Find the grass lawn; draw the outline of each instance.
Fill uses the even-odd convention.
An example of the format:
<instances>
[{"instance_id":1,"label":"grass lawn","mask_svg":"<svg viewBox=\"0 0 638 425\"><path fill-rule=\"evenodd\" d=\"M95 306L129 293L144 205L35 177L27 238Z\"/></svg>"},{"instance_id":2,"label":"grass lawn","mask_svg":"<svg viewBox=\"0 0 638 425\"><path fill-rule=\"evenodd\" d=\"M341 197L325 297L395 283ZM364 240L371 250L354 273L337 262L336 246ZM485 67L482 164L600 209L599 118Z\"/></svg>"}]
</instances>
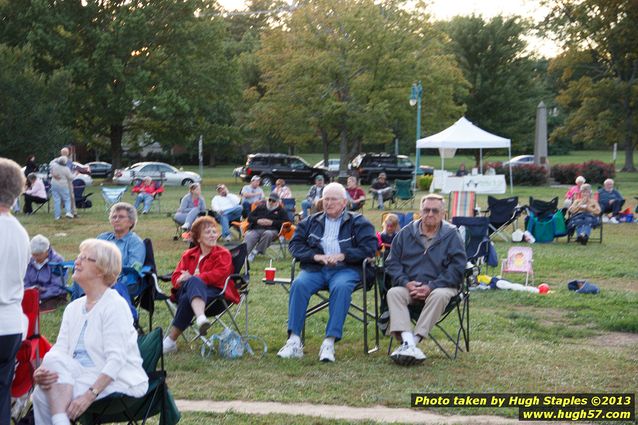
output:
<instances>
[{"instance_id":1,"label":"grass lawn","mask_svg":"<svg viewBox=\"0 0 638 425\"><path fill-rule=\"evenodd\" d=\"M246 357L233 361L200 357L198 348L179 340L179 353L166 357L170 386L176 398L195 399L301 402L366 406L377 405L409 407L411 392L509 393L552 392L636 392L638 383L638 224L605 225L603 244L592 243L585 247L561 239L552 244L533 244L536 284L547 282L553 291L546 296L504 291L476 291L471 296L471 351L450 362L429 340L423 347L429 358L421 367L405 368L395 366L386 355L388 339L383 337L380 351L368 356L363 355L361 325L350 318L346 322L344 339L338 343L336 364L320 364L316 359L328 315L320 314L307 322L306 357L299 361L284 361L274 355L286 339L287 295L282 289L261 284L262 271L268 260L259 256L253 264L250 298L250 333L265 338L269 351L264 357ZM87 188L93 193L94 208L80 212L79 219L55 221L42 210L32 217L18 216L31 236L42 232L65 258L75 258L80 241L110 229L98 187ZM174 225L166 213L175 211L185 188L168 188L161 201L161 213L154 212L140 218L136 231L143 238L150 237L154 242L156 260L161 274L172 271L186 246L172 240ZM188 414L184 423L338 423L278 416L258 418L247 415L210 415ZM216 183L225 182L234 193L243 185L231 176L232 166L204 169L204 197L209 203ZM530 195L543 199L564 195L566 187L516 187L515 192L524 204ZM633 210L638 194L638 175L621 173L617 178L619 187ZM566 282L576 278L589 280L601 287L601 294L593 296L574 294L567 291ZM513 417L518 413L513 409L438 409L442 414L493 414ZM42 316L42 333L54 341L58 330L62 309ZM164 306L157 305L155 323L166 328L171 320ZM380 229L380 212L366 208L365 215ZM307 186L293 184L291 188L299 203L307 190ZM276 261L279 275L287 275L289 268L289 259ZM511 244L496 240L496 248L501 258ZM578 157L573 162L602 157L608 153L591 153L589 158ZM133 202L129 191L123 199ZM516 274L510 280L522 282ZM485 197L478 201L485 208Z\"/></svg>"}]
</instances>

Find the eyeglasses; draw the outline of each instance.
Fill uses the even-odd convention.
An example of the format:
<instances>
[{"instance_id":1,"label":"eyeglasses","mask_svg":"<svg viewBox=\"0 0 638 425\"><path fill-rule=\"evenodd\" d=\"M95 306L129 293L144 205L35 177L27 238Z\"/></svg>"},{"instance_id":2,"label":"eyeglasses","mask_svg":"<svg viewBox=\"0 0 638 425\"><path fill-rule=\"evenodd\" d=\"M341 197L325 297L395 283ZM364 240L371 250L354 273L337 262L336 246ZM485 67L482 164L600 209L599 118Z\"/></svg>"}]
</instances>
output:
<instances>
[{"instance_id":1,"label":"eyeglasses","mask_svg":"<svg viewBox=\"0 0 638 425\"><path fill-rule=\"evenodd\" d=\"M441 211L440 209L436 208L425 208L422 210L424 215L427 215L431 213L434 215L438 215Z\"/></svg>"},{"instance_id":2,"label":"eyeglasses","mask_svg":"<svg viewBox=\"0 0 638 425\"><path fill-rule=\"evenodd\" d=\"M272 199L268 199L267 202L272 203L276 203L279 201Z\"/></svg>"},{"instance_id":3,"label":"eyeglasses","mask_svg":"<svg viewBox=\"0 0 638 425\"><path fill-rule=\"evenodd\" d=\"M77 261L82 262L87 261L94 262L94 263L98 261L95 259L82 254L81 254L77 256Z\"/></svg>"},{"instance_id":4,"label":"eyeglasses","mask_svg":"<svg viewBox=\"0 0 638 425\"><path fill-rule=\"evenodd\" d=\"M125 220L129 218L128 215L112 215L111 217L110 215L110 220L113 221Z\"/></svg>"}]
</instances>

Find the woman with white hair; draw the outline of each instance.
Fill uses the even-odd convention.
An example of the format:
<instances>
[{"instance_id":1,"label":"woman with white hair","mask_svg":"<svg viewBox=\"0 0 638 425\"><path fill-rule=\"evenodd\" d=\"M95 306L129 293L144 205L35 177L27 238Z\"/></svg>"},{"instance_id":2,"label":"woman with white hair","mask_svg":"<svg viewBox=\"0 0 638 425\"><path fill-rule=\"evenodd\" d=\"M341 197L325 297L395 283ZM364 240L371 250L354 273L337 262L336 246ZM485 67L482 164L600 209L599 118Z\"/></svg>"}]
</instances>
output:
<instances>
[{"instance_id":1,"label":"woman with white hair","mask_svg":"<svg viewBox=\"0 0 638 425\"><path fill-rule=\"evenodd\" d=\"M580 189L580 198L574 201L568 210L569 216L567 223L568 230L571 232L576 231L577 235L576 241L583 245L587 244L592 228L600 224L598 216L600 215L601 209L597 201L592 196L592 192L591 185L587 184L583 184Z\"/></svg>"},{"instance_id":2,"label":"woman with white hair","mask_svg":"<svg viewBox=\"0 0 638 425\"><path fill-rule=\"evenodd\" d=\"M59 220L61 215L61 203L63 202L66 213L66 217L72 219L74 216L72 211L70 187L72 187L73 176L67 165L68 158L65 156L61 156L50 162L51 186L51 192L54 203L54 216L55 220Z\"/></svg>"},{"instance_id":3,"label":"woman with white hair","mask_svg":"<svg viewBox=\"0 0 638 425\"><path fill-rule=\"evenodd\" d=\"M57 341L45 356L41 365L34 373L34 380L38 386L33 395L34 415L36 424L70 424L70 420L75 420L95 401L115 392L134 397L141 397L148 390L148 378L142 366L142 360L137 343L137 333L133 326L133 319L127 304L112 287L116 281L121 269L121 255L116 246L108 242L95 239L87 239L80 244L80 252L75 262L73 278L82 288L86 295L70 303L64 311Z\"/></svg>"},{"instance_id":4,"label":"woman with white hair","mask_svg":"<svg viewBox=\"0 0 638 425\"><path fill-rule=\"evenodd\" d=\"M56 272L50 267L50 263L59 263L64 261L63 257L58 254L50 245L49 241L45 236L38 234L32 238L30 243L31 249L31 258L29 262L24 280L24 288L35 287L39 289L41 311L47 311L55 309L59 305L66 304L66 294L65 283L62 275Z\"/></svg>"},{"instance_id":5,"label":"woman with white hair","mask_svg":"<svg viewBox=\"0 0 638 425\"><path fill-rule=\"evenodd\" d=\"M11 213L11 207L23 191L25 183L25 177L18 164L11 160L4 158L0 158L0 348L0 404L0 424L9 424L11 419L10 404L10 389L14 374L15 366L15 357L21 342L23 329L21 304L24 292L23 280L29 259L29 238L27 232Z\"/></svg>"},{"instance_id":6,"label":"woman with white hair","mask_svg":"<svg viewBox=\"0 0 638 425\"><path fill-rule=\"evenodd\" d=\"M566 192L564 200L564 207L569 208L575 200L580 198L580 194L582 185L587 181L583 176L578 176L575 180L575 186L573 186Z\"/></svg>"}]
</instances>

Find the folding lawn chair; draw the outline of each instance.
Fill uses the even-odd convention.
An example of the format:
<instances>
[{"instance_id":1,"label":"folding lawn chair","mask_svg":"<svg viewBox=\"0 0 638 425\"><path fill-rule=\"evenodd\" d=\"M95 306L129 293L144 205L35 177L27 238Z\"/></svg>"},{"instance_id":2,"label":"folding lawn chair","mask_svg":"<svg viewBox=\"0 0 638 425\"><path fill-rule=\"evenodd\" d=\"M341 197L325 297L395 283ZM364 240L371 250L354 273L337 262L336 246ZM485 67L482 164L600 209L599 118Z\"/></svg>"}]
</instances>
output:
<instances>
[{"instance_id":1,"label":"folding lawn chair","mask_svg":"<svg viewBox=\"0 0 638 425\"><path fill-rule=\"evenodd\" d=\"M30 407L30 396L35 386L33 379L33 372L40 364L42 359L52 346L44 336L40 335L40 323L39 290L36 288L27 288L24 292L22 303L22 307L23 313L27 316L29 324L26 339L22 342L20 347L16 356L16 366L14 378L11 385L11 416L15 424L21 418L25 416Z\"/></svg>"},{"instance_id":2,"label":"folding lawn chair","mask_svg":"<svg viewBox=\"0 0 638 425\"><path fill-rule=\"evenodd\" d=\"M122 187L102 187L101 190L102 196L104 200L105 204L105 209L108 213L112 205L121 201L123 194L126 192L127 188L126 186Z\"/></svg>"},{"instance_id":3,"label":"folding lawn chair","mask_svg":"<svg viewBox=\"0 0 638 425\"><path fill-rule=\"evenodd\" d=\"M532 283L534 283L534 275L532 263L533 263L533 252L531 247L514 246L509 248L507 255L507 258L502 260L501 269L501 277L506 273L525 273L525 286L527 286L529 281L529 277L532 276Z\"/></svg>"},{"instance_id":4,"label":"folding lawn chair","mask_svg":"<svg viewBox=\"0 0 638 425\"><path fill-rule=\"evenodd\" d=\"M92 202L89 198L93 193L84 194L86 183L82 179L78 179L74 179L72 183L73 187L75 203L76 208L86 209L92 207Z\"/></svg>"},{"instance_id":5,"label":"folding lawn chair","mask_svg":"<svg viewBox=\"0 0 638 425\"><path fill-rule=\"evenodd\" d=\"M158 287L158 279L153 247L151 239L144 239L145 252L146 252L143 266L138 272L135 268L124 267L122 272L131 275L134 281L128 285L129 295L134 306L139 310L142 308L148 312L149 320L149 332L153 330L153 323L155 292Z\"/></svg>"},{"instance_id":6,"label":"folding lawn chair","mask_svg":"<svg viewBox=\"0 0 638 425\"><path fill-rule=\"evenodd\" d=\"M46 192L47 198L45 202L40 204L35 208L33 210L32 214L34 214L45 205L47 206L47 212L50 212L50 201L52 196L51 193L51 185L49 179L44 179L43 182L45 186L45 190Z\"/></svg>"},{"instance_id":7,"label":"folding lawn chair","mask_svg":"<svg viewBox=\"0 0 638 425\"><path fill-rule=\"evenodd\" d=\"M396 207L400 209L402 205L407 205L409 202L410 208L414 208L414 202L415 196L411 180L401 180L397 179L394 183L395 183L395 195L394 193Z\"/></svg>"},{"instance_id":8,"label":"folding lawn chair","mask_svg":"<svg viewBox=\"0 0 638 425\"><path fill-rule=\"evenodd\" d=\"M467 191L454 191L449 194L448 221L456 217L471 217L475 216L476 204L476 193Z\"/></svg>"},{"instance_id":9,"label":"folding lawn chair","mask_svg":"<svg viewBox=\"0 0 638 425\"><path fill-rule=\"evenodd\" d=\"M510 197L502 199L498 199L488 195L487 201L488 203L488 209L485 211L489 219L490 237L492 239L497 235L507 242L510 240L503 234L503 231L508 225L513 224L515 229L518 218L524 209L524 208L518 206L518 197Z\"/></svg>"},{"instance_id":10,"label":"folding lawn chair","mask_svg":"<svg viewBox=\"0 0 638 425\"><path fill-rule=\"evenodd\" d=\"M362 263L362 279L360 283L355 286L353 294L361 289L362 299L362 304L358 305L352 300L347 314L363 324L363 328L364 350L364 354L369 354L378 350L380 339L379 329L376 325L378 314L378 287L376 265L376 259L372 258L367 258ZM326 290L322 290L315 294L320 300L318 303L307 308L305 317L307 319L312 316L329 307L329 298ZM371 324L375 327L375 345L371 348L369 347L368 328ZM367 296L368 291L373 291L374 305L374 313L368 312L368 301ZM293 259L291 269L291 274L290 283L294 282L297 259ZM305 321L301 336L302 342L305 338Z\"/></svg>"},{"instance_id":11,"label":"folding lawn chair","mask_svg":"<svg viewBox=\"0 0 638 425\"><path fill-rule=\"evenodd\" d=\"M404 227L411 222L420 218L420 213L416 212L397 212L394 211L390 212L384 212L381 217L381 223L384 222L388 214L394 214L398 217L399 221L400 228Z\"/></svg>"},{"instance_id":12,"label":"folding lawn chair","mask_svg":"<svg viewBox=\"0 0 638 425\"><path fill-rule=\"evenodd\" d=\"M465 248L468 261L476 264L481 265L487 262L487 258L490 250L489 227L489 221L487 217L454 217L451 223L458 227L465 244ZM498 266L497 262L494 266Z\"/></svg>"},{"instance_id":13,"label":"folding lawn chair","mask_svg":"<svg viewBox=\"0 0 638 425\"><path fill-rule=\"evenodd\" d=\"M299 214L296 213L296 200L293 198L284 198L281 200L284 208L288 213L291 222L294 223L298 221Z\"/></svg>"},{"instance_id":14,"label":"folding lawn chair","mask_svg":"<svg viewBox=\"0 0 638 425\"><path fill-rule=\"evenodd\" d=\"M115 393L94 402L89 407L79 419L80 423L84 425L120 422L136 423L140 420L143 425L149 418L159 414L159 423L163 425L175 425L180 419L181 415L166 382L167 375L164 366L164 359L162 349L162 328L157 328L149 333L138 338L138 345L143 362L143 367L149 378L149 388L144 396L137 398Z\"/></svg>"},{"instance_id":15,"label":"folding lawn chair","mask_svg":"<svg viewBox=\"0 0 638 425\"><path fill-rule=\"evenodd\" d=\"M564 228L564 218L561 212L558 211L558 196L549 201L537 200L530 196L530 202L527 208L527 215L525 224L526 230L530 232L538 243L543 243L552 242L558 236L564 236L564 233L557 235L555 231L557 227L556 222L561 223Z\"/></svg>"},{"instance_id":16,"label":"folding lawn chair","mask_svg":"<svg viewBox=\"0 0 638 425\"><path fill-rule=\"evenodd\" d=\"M154 189L152 193L148 193L153 197L153 202L157 207L157 212L161 214L161 196L165 190L162 178L159 180L153 180ZM140 193L142 185L141 180L140 183L133 187L131 190L132 195L136 196Z\"/></svg>"}]
</instances>

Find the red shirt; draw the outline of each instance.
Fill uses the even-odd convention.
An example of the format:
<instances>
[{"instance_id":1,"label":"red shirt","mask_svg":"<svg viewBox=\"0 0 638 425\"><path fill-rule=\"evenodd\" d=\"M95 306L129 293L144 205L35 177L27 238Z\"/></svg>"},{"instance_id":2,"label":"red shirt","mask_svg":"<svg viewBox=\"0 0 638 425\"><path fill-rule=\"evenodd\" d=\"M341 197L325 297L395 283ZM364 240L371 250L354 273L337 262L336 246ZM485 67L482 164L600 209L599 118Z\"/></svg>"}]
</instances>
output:
<instances>
[{"instance_id":1,"label":"red shirt","mask_svg":"<svg viewBox=\"0 0 638 425\"><path fill-rule=\"evenodd\" d=\"M346 190L352 200L357 200L362 197L366 198L365 197L365 192L359 187L355 187L357 188L346 188Z\"/></svg>"},{"instance_id":2,"label":"red shirt","mask_svg":"<svg viewBox=\"0 0 638 425\"><path fill-rule=\"evenodd\" d=\"M202 259L199 265L199 274L195 275L195 271L201 252L199 245L184 252L171 278L174 287L179 289L180 285L176 281L180 276L182 271L186 270L192 275L197 276L209 286L216 287L222 289L228 276L233 273L232 257L230 253L226 248L216 245L212 247L211 252ZM225 298L229 301L235 304L239 302L240 298L239 294L232 280L229 283L225 293Z\"/></svg>"}]
</instances>

